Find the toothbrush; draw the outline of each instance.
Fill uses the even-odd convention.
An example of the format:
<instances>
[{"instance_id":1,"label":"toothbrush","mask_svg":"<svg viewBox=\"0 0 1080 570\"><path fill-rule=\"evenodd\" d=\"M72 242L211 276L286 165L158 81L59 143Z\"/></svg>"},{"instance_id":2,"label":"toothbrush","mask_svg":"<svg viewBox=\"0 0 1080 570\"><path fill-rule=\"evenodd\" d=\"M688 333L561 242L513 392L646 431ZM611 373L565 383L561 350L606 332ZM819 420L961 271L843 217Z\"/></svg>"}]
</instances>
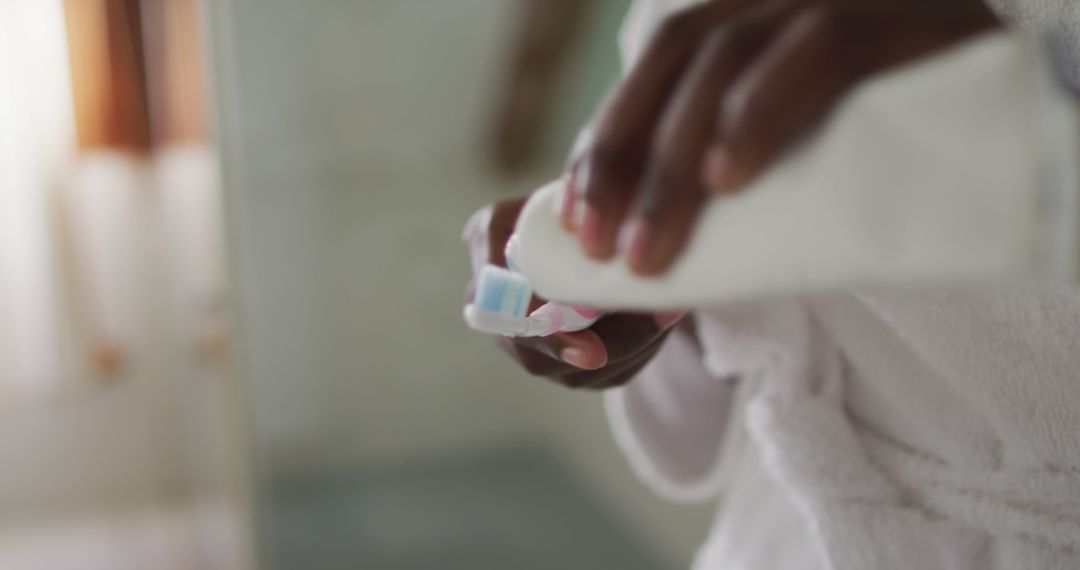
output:
<instances>
[{"instance_id":1,"label":"toothbrush","mask_svg":"<svg viewBox=\"0 0 1080 570\"><path fill-rule=\"evenodd\" d=\"M490 264L483 266L478 277L474 301L465 307L464 318L471 328L486 333L517 337L536 336L547 336L559 332L570 332L586 329L600 318L601 313L594 309L564 305L548 302L526 316L533 291L524 276L518 272L518 266L515 261L518 240L514 236L507 242L506 255L508 265L506 269Z\"/></svg>"}]
</instances>

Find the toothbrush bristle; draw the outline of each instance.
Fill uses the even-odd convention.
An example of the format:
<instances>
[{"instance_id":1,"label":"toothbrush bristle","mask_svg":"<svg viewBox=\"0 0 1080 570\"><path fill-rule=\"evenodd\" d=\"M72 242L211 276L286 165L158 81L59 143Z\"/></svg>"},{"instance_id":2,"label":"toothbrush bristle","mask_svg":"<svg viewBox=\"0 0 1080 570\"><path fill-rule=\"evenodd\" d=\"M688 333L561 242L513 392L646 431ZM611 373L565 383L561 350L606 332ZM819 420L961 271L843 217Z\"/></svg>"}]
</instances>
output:
<instances>
[{"instance_id":1,"label":"toothbrush bristle","mask_svg":"<svg viewBox=\"0 0 1080 570\"><path fill-rule=\"evenodd\" d=\"M525 317L531 296L531 290L526 280L520 275L498 267L489 265L483 268L478 279L474 301L474 305L486 310L516 317Z\"/></svg>"}]
</instances>

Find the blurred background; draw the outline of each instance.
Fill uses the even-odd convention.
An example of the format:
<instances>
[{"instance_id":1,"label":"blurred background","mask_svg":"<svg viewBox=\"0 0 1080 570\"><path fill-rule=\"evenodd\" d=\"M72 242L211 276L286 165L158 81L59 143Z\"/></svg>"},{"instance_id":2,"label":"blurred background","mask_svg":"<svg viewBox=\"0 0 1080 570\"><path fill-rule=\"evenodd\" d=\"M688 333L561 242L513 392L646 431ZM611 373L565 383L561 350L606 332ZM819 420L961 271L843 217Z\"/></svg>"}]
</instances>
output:
<instances>
[{"instance_id":1,"label":"blurred background","mask_svg":"<svg viewBox=\"0 0 1080 570\"><path fill-rule=\"evenodd\" d=\"M522 194L559 173L574 137L619 71L615 38L628 2L611 0L0 0L0 465L0 568L33 569L488 569L661 569L686 567L706 530L712 507L665 504L637 482L611 440L597 394L569 391L524 375L485 338L465 329L460 314L469 263L459 233L467 215L488 202Z\"/></svg>"}]
</instances>

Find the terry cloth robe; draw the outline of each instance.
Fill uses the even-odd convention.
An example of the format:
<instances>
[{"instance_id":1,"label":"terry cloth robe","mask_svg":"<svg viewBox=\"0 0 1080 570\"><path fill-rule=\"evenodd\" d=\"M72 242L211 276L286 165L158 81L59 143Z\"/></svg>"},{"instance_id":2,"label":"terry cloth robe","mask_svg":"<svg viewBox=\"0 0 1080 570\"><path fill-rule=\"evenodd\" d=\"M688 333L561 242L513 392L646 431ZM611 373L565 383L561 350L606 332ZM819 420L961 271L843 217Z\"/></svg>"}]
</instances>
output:
<instances>
[{"instance_id":1,"label":"terry cloth robe","mask_svg":"<svg viewBox=\"0 0 1080 570\"><path fill-rule=\"evenodd\" d=\"M636 472L658 492L678 501L720 500L715 523L695 562L695 569L989 569L1080 568L1080 290L1073 283L1077 248L1073 231L1057 232L1077 215L1070 201L1065 215L1036 240L1031 226L1014 234L1029 247L1016 248L1005 264L982 263L989 280L970 279L981 267L950 276L947 262L910 267L911 282L901 283L883 266L855 256L819 272L785 271L802 258L795 255L729 287L706 267L695 274L720 288L696 287L692 270L680 282L642 282L617 269L574 258L576 249L535 239L532 255L523 248L523 271L542 295L557 300L648 309L693 304L697 323L696 340L679 331L635 381L607 395L606 404L615 436ZM633 55L658 19L680 2L638 2L624 30L623 47ZM551 204L529 204L536 216L551 216ZM1000 278L1028 269L1030 282ZM936 274L963 278L953 285L934 281ZM524 245L539 230L518 227ZM958 233L943 239L977 248ZM768 294L754 295L756 281ZM758 244L749 233L743 243Z\"/></svg>"}]
</instances>

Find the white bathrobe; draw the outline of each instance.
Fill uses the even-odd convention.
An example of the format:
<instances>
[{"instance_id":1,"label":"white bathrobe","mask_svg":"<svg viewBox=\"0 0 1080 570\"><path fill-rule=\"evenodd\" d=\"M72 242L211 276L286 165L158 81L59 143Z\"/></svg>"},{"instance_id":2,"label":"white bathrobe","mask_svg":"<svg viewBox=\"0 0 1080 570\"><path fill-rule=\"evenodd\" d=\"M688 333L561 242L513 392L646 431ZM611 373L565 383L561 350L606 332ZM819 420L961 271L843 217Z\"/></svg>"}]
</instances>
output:
<instances>
[{"instance_id":1,"label":"white bathrobe","mask_svg":"<svg viewBox=\"0 0 1080 570\"><path fill-rule=\"evenodd\" d=\"M697 312L698 342L678 331L634 382L607 395L607 408L616 438L637 473L659 493L683 502L721 499L716 521L695 562L694 569L979 569L1080 568L1080 288L1067 285L987 285L946 287L878 287L774 298ZM662 15L686 1L638 2L623 32L623 49L632 53Z\"/></svg>"},{"instance_id":2,"label":"white bathrobe","mask_svg":"<svg viewBox=\"0 0 1080 570\"><path fill-rule=\"evenodd\" d=\"M674 499L704 500L723 495L723 508L694 568L972 568L1080 568L1080 290L1065 286L1028 289L1010 286L852 291L699 312L701 356L686 335L676 335L634 383L608 395L607 404L616 436L638 473L660 492Z\"/></svg>"}]
</instances>

